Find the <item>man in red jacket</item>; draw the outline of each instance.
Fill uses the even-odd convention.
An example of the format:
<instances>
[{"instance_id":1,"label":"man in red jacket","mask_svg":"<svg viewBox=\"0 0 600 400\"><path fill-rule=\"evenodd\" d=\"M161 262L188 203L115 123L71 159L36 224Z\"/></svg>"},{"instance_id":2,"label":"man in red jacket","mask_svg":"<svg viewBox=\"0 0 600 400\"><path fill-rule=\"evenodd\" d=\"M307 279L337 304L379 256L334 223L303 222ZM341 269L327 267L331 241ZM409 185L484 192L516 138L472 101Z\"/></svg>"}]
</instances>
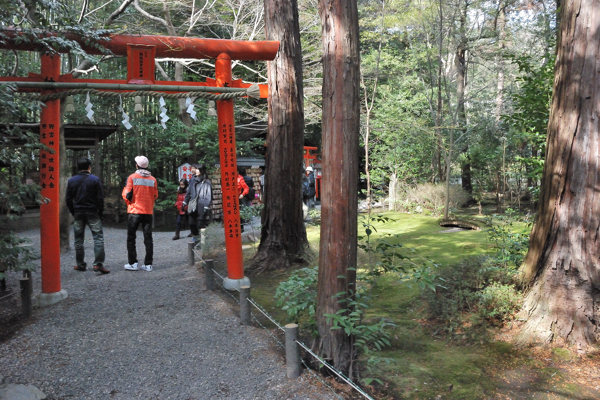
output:
<instances>
[{"instance_id":1,"label":"man in red jacket","mask_svg":"<svg viewBox=\"0 0 600 400\"><path fill-rule=\"evenodd\" d=\"M135 158L137 171L128 177L126 187L123 189L122 196L127 205L128 220L127 239L128 263L123 267L128 270L135 271L140 268L146 271L152 271L153 255L153 249L152 226L154 203L158 196L157 181L147 169L149 162L145 156L139 156ZM136 232L141 223L142 228L146 253L143 265L138 268L138 264L136 248Z\"/></svg>"}]
</instances>

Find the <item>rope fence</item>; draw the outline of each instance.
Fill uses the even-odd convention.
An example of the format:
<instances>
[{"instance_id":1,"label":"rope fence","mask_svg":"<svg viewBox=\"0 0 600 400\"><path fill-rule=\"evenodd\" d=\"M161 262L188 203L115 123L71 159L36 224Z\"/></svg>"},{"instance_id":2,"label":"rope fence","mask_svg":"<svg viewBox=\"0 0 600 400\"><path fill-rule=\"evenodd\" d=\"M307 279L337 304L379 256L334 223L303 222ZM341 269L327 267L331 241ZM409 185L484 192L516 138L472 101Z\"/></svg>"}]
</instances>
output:
<instances>
[{"instance_id":1,"label":"rope fence","mask_svg":"<svg viewBox=\"0 0 600 400\"><path fill-rule=\"evenodd\" d=\"M21 301L21 315L26 318L28 318L32 315L33 303L32 299L33 289L31 278L31 271L23 271L23 278L19 279L20 291L11 291L10 293L0 296L0 301L12 297L16 297L20 295ZM0 286L2 290L6 290L6 279L2 279L0 282Z\"/></svg>"},{"instance_id":2,"label":"rope fence","mask_svg":"<svg viewBox=\"0 0 600 400\"><path fill-rule=\"evenodd\" d=\"M11 293L10 293L6 295L0 297L0 301L1 300L11 297L15 296L15 297L21 293L19 292L13 292Z\"/></svg>"},{"instance_id":3,"label":"rope fence","mask_svg":"<svg viewBox=\"0 0 600 400\"><path fill-rule=\"evenodd\" d=\"M301 357L297 357L298 366L289 365L289 360L296 358L293 353L297 353L298 349L296 345L303 349L306 353L313 357L321 364L341 380L350 386L366 399L375 400L370 396L341 372L327 362L316 354L305 344L296 338L297 332L297 324L289 324L284 327L259 304L249 297L249 289L242 288L242 290L235 288L240 294L240 300L236 299L220 282L217 282L219 286L239 304L245 300L257 310L266 318L278 329L284 332L286 337L285 344L272 332L272 329L267 329L254 315L251 319L258 323L277 343L281 347L286 350L286 361L288 372L288 377L290 377L290 371L297 369L297 377L299 374L299 363L302 363L306 369L312 373L319 381L331 390L338 399L344 399L336 393L334 389L325 382L316 372L311 369ZM213 268L209 268L222 282L225 278L221 275ZM290 331L294 331L295 328L295 333L292 332L291 341L289 335ZM242 299L243 295L247 295L247 299ZM294 346L289 346L290 341ZM211 273L206 269L206 273ZM242 320L245 318L241 315Z\"/></svg>"}]
</instances>

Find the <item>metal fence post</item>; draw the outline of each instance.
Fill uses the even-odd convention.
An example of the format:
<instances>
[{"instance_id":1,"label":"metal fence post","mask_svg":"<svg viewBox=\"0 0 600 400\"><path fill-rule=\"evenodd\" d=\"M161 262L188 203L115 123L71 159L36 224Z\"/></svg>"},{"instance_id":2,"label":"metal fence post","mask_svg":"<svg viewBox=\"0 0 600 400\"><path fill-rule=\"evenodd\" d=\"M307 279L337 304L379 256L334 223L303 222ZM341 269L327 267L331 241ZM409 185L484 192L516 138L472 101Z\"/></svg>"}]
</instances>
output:
<instances>
[{"instance_id":1,"label":"metal fence post","mask_svg":"<svg viewBox=\"0 0 600 400\"><path fill-rule=\"evenodd\" d=\"M188 266L194 266L195 262L194 248L196 244L196 242L188 242Z\"/></svg>"},{"instance_id":2,"label":"metal fence post","mask_svg":"<svg viewBox=\"0 0 600 400\"><path fill-rule=\"evenodd\" d=\"M214 269L214 261L211 259L207 259L204 263L206 289L209 290L214 291L215 289L215 281L213 267Z\"/></svg>"},{"instance_id":3,"label":"metal fence post","mask_svg":"<svg viewBox=\"0 0 600 400\"><path fill-rule=\"evenodd\" d=\"M242 325L251 325L251 315L250 304L248 300L250 296L250 286L240 286L240 317Z\"/></svg>"},{"instance_id":4,"label":"metal fence post","mask_svg":"<svg viewBox=\"0 0 600 400\"><path fill-rule=\"evenodd\" d=\"M22 313L25 318L29 318L31 316L32 308L31 287L30 289L31 283L30 279L26 278L21 278L20 280Z\"/></svg>"},{"instance_id":5,"label":"metal fence post","mask_svg":"<svg viewBox=\"0 0 600 400\"><path fill-rule=\"evenodd\" d=\"M284 326L285 336L286 360L286 370L288 379L293 379L299 377L301 373L301 365L298 345L297 345L296 341L298 336L298 324L288 324Z\"/></svg>"}]
</instances>

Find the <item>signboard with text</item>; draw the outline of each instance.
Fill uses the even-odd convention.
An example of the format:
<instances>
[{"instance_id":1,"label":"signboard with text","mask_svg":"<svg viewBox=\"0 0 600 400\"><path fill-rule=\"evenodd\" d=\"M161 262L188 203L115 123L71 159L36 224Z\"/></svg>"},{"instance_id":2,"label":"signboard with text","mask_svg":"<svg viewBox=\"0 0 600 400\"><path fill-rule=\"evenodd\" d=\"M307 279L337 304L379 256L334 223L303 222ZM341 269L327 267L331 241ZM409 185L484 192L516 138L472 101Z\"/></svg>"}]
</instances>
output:
<instances>
[{"instance_id":1,"label":"signboard with text","mask_svg":"<svg viewBox=\"0 0 600 400\"><path fill-rule=\"evenodd\" d=\"M188 163L184 163L178 167L178 179L180 180L184 178L188 180L188 181L192 178L191 165Z\"/></svg>"}]
</instances>

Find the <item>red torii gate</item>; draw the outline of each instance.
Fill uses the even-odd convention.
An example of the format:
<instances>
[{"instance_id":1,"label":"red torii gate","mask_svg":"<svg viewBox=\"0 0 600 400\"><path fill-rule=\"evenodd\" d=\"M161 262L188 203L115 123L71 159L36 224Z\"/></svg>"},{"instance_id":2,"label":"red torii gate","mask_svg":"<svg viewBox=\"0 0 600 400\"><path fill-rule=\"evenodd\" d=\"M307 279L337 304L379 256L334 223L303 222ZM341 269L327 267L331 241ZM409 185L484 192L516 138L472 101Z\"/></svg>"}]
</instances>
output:
<instances>
[{"instance_id":1,"label":"red torii gate","mask_svg":"<svg viewBox=\"0 0 600 400\"><path fill-rule=\"evenodd\" d=\"M232 79L231 60L273 60L279 48L279 42L273 41L250 42L216 39L158 36L112 35L97 43L117 55L126 56L128 60L128 80L94 79L76 79L70 74L60 75L61 58L59 54L41 54L41 74L30 73L28 77L0 77L0 81L22 83L22 91L39 91L43 95L65 90L64 83L115 84L128 85L126 90L132 91L131 85L158 85L177 86L176 91L184 91L186 87L210 86L220 88L225 93L230 88L246 88L251 85ZM40 117L40 140L52 151L40 151L40 175L41 195L51 200L40 207L41 265L42 294L38 301L40 305L50 305L69 296L61 287L60 273L59 190L60 165L59 161L60 99L45 101L46 107L42 109ZM217 100L222 195L223 199L223 219L225 230L228 276L224 285L231 289L250 283L244 275L237 186L237 166L233 99ZM215 78L202 82L155 81L155 57L215 59ZM17 43L16 39L21 33L14 30L4 30L8 39L0 47L14 50L43 51L40 47L30 43ZM90 45L82 38L73 34L60 34L61 37L77 41L88 54L103 54L99 48ZM268 97L268 86L259 84L261 98ZM45 33L44 37L59 36L59 33Z\"/></svg>"}]
</instances>

